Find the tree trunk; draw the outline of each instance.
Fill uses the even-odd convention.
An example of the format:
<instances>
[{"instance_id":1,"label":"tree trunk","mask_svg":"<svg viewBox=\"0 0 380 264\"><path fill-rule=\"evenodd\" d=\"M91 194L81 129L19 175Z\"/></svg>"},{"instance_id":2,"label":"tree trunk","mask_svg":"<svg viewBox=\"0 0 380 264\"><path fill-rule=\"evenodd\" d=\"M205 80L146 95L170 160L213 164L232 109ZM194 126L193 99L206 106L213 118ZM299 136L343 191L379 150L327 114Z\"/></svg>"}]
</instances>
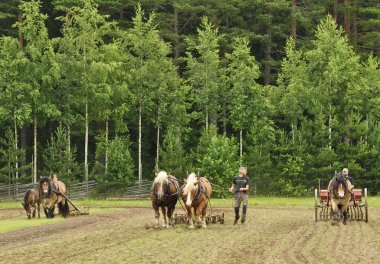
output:
<instances>
[{"instance_id":1,"label":"tree trunk","mask_svg":"<svg viewBox=\"0 0 380 264\"><path fill-rule=\"evenodd\" d=\"M27 127L25 125L21 128L20 139L20 147L22 150L26 150L27 148ZM20 161L21 167L23 167L25 166L27 162L26 160L26 156L24 155L23 154ZM21 171L20 174L21 176L25 174L25 171Z\"/></svg>"},{"instance_id":2,"label":"tree trunk","mask_svg":"<svg viewBox=\"0 0 380 264\"><path fill-rule=\"evenodd\" d=\"M350 145L351 139L350 135L349 122L347 115L345 115L344 119L345 129L344 144L348 146Z\"/></svg>"},{"instance_id":3,"label":"tree trunk","mask_svg":"<svg viewBox=\"0 0 380 264\"><path fill-rule=\"evenodd\" d=\"M294 120L291 125L292 133L292 142L294 145L295 141L295 131L296 125L294 124Z\"/></svg>"},{"instance_id":4,"label":"tree trunk","mask_svg":"<svg viewBox=\"0 0 380 264\"><path fill-rule=\"evenodd\" d=\"M338 5L338 0L336 0L334 1L333 10L333 17L335 22L337 23L337 11L338 7L337 9Z\"/></svg>"},{"instance_id":5,"label":"tree trunk","mask_svg":"<svg viewBox=\"0 0 380 264\"><path fill-rule=\"evenodd\" d=\"M84 156L85 160L84 162L85 168L85 173L86 191L87 196L88 194L88 144L89 130L88 125L89 127L88 112L88 104L86 101L85 108L85 158Z\"/></svg>"},{"instance_id":6,"label":"tree trunk","mask_svg":"<svg viewBox=\"0 0 380 264\"><path fill-rule=\"evenodd\" d=\"M329 122L328 120L329 128L328 126L329 134L329 141L328 145L329 144L328 146L331 151L332 147L332 141L331 143L332 139L332 117L330 113L329 116ZM331 109L331 106L330 107Z\"/></svg>"},{"instance_id":7,"label":"tree trunk","mask_svg":"<svg viewBox=\"0 0 380 264\"><path fill-rule=\"evenodd\" d=\"M33 181L34 183L37 182L37 115L38 114L34 113L34 129L33 127L34 135L34 140L33 146L34 144L33 151Z\"/></svg>"},{"instance_id":8,"label":"tree trunk","mask_svg":"<svg viewBox=\"0 0 380 264\"><path fill-rule=\"evenodd\" d=\"M205 119L206 132L207 130L208 132L208 125L209 127L208 118L209 120L208 111L208 106L206 106Z\"/></svg>"},{"instance_id":9,"label":"tree trunk","mask_svg":"<svg viewBox=\"0 0 380 264\"><path fill-rule=\"evenodd\" d=\"M67 125L67 153L70 166L71 164L71 129L70 125ZM68 170L68 181L70 184L71 176L71 167L69 167Z\"/></svg>"},{"instance_id":10,"label":"tree trunk","mask_svg":"<svg viewBox=\"0 0 380 264\"><path fill-rule=\"evenodd\" d=\"M19 47L21 50L24 46L23 38L21 34L22 30L23 20L22 14L20 13L18 13L18 24L19 40Z\"/></svg>"},{"instance_id":11,"label":"tree trunk","mask_svg":"<svg viewBox=\"0 0 380 264\"><path fill-rule=\"evenodd\" d=\"M176 3L173 4L174 12L174 36L175 34L173 46L174 52L174 62L178 67L179 61L178 62L179 57L179 36L178 19L178 10L176 6Z\"/></svg>"},{"instance_id":12,"label":"tree trunk","mask_svg":"<svg viewBox=\"0 0 380 264\"><path fill-rule=\"evenodd\" d=\"M265 85L269 85L271 81L270 71L271 69L271 60L272 62L271 53L272 44L271 41L271 37L272 33L271 32L270 25L268 25L267 35L268 39L268 42L265 51L265 60L264 77L264 81Z\"/></svg>"},{"instance_id":13,"label":"tree trunk","mask_svg":"<svg viewBox=\"0 0 380 264\"><path fill-rule=\"evenodd\" d=\"M351 17L350 4L350 0L344 0L344 28L345 32L349 39L350 39L350 31Z\"/></svg>"},{"instance_id":14,"label":"tree trunk","mask_svg":"<svg viewBox=\"0 0 380 264\"><path fill-rule=\"evenodd\" d=\"M227 109L226 102L223 102L223 134L226 135L227 119Z\"/></svg>"},{"instance_id":15,"label":"tree trunk","mask_svg":"<svg viewBox=\"0 0 380 264\"><path fill-rule=\"evenodd\" d=\"M105 150L105 174L107 174L108 168L108 147L109 141L108 143L109 139L109 122L107 119L106 124L105 139L106 143Z\"/></svg>"},{"instance_id":16,"label":"tree trunk","mask_svg":"<svg viewBox=\"0 0 380 264\"><path fill-rule=\"evenodd\" d=\"M351 41L352 45L356 48L357 44L357 38L358 34L357 29L357 23L358 25L357 17L358 7L356 2L353 3L354 7L355 7L353 12L352 13L352 24Z\"/></svg>"},{"instance_id":17,"label":"tree trunk","mask_svg":"<svg viewBox=\"0 0 380 264\"><path fill-rule=\"evenodd\" d=\"M159 166L159 158L160 142L160 127L157 127L157 131L156 148L156 158L155 171L158 172Z\"/></svg>"},{"instance_id":18,"label":"tree trunk","mask_svg":"<svg viewBox=\"0 0 380 264\"><path fill-rule=\"evenodd\" d=\"M241 128L240 131L240 162L242 166L243 147L243 132Z\"/></svg>"},{"instance_id":19,"label":"tree trunk","mask_svg":"<svg viewBox=\"0 0 380 264\"><path fill-rule=\"evenodd\" d=\"M142 166L141 153L142 135L142 111L141 100L140 98L139 107L139 111L138 109L139 115L139 125L138 123L139 128L138 131L139 129L138 148L138 170L139 182L139 186L141 189L142 179Z\"/></svg>"},{"instance_id":20,"label":"tree trunk","mask_svg":"<svg viewBox=\"0 0 380 264\"><path fill-rule=\"evenodd\" d=\"M293 13L292 18L292 37L295 41L297 38L297 24L296 20L295 15L296 10L297 2L296 0L292 0L292 15Z\"/></svg>"},{"instance_id":21,"label":"tree trunk","mask_svg":"<svg viewBox=\"0 0 380 264\"><path fill-rule=\"evenodd\" d=\"M18 148L18 140L17 125L17 121L14 113L14 136L15 142L14 140L15 148L15 152L16 150L15 157L15 176L16 182L17 182L19 174L18 173L18 154L17 156Z\"/></svg>"}]
</instances>

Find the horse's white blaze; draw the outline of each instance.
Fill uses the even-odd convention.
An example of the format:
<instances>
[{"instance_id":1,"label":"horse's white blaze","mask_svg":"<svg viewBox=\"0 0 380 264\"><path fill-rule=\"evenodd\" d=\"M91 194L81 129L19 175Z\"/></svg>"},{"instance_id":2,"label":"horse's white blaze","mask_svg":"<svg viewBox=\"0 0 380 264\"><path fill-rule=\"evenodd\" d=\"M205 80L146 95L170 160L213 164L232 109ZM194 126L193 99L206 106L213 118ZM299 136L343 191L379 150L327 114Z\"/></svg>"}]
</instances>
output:
<instances>
[{"instance_id":1,"label":"horse's white blaze","mask_svg":"<svg viewBox=\"0 0 380 264\"><path fill-rule=\"evenodd\" d=\"M343 188L342 184L340 184L338 190L338 194L339 198L344 198L345 196L344 188Z\"/></svg>"},{"instance_id":2,"label":"horse's white blaze","mask_svg":"<svg viewBox=\"0 0 380 264\"><path fill-rule=\"evenodd\" d=\"M187 206L191 206L192 203L191 198L191 193L190 191L187 195L187 199L186 204Z\"/></svg>"},{"instance_id":3,"label":"horse's white blaze","mask_svg":"<svg viewBox=\"0 0 380 264\"><path fill-rule=\"evenodd\" d=\"M43 191L45 194L48 193L48 190L44 189Z\"/></svg>"}]
</instances>

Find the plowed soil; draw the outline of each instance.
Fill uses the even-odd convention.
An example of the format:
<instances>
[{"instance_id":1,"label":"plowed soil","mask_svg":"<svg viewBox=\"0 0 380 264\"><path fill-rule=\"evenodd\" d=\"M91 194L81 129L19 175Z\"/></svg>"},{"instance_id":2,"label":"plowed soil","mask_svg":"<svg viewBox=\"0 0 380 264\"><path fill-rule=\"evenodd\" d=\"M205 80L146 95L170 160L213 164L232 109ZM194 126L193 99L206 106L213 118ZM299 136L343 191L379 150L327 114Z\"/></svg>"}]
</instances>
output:
<instances>
[{"instance_id":1,"label":"plowed soil","mask_svg":"<svg viewBox=\"0 0 380 264\"><path fill-rule=\"evenodd\" d=\"M346 226L342 224L334 226L327 222L315 222L313 208L299 207L276 207L250 206L248 210L248 218L245 224L233 225L233 208L213 208L214 212L225 211L225 224L210 224L206 229L188 230L186 225L182 224L170 229L163 228L157 229L152 228L154 221L154 211L150 208L122 208L115 212L99 215L92 215L68 218L61 222L0 234L0 263L122 263L380 263L380 207L369 208L369 222L351 221ZM6 219L26 216L16 209L0 210L0 219ZM181 207L176 210L181 213Z\"/></svg>"}]
</instances>

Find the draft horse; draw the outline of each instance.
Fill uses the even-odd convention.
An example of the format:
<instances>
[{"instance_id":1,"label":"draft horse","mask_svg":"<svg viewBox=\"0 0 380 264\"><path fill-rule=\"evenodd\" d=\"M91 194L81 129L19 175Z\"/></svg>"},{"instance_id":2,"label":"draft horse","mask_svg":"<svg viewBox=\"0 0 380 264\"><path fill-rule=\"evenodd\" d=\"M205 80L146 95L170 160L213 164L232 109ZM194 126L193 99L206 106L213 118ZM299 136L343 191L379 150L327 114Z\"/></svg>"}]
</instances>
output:
<instances>
[{"instance_id":1,"label":"draft horse","mask_svg":"<svg viewBox=\"0 0 380 264\"><path fill-rule=\"evenodd\" d=\"M191 173L185 181L185 185L184 190L182 194L182 198L186 206L189 222L189 228L192 229L194 228L194 220L196 221L198 226L206 228L206 211L210 197L212 192L212 188L210 182L205 178L195 174L196 173Z\"/></svg>"},{"instance_id":2,"label":"draft horse","mask_svg":"<svg viewBox=\"0 0 380 264\"><path fill-rule=\"evenodd\" d=\"M39 184L39 192L41 204L43 205L44 211L47 218L54 218L54 213L55 205L58 204L59 213L65 218L69 213L69 209L68 202L65 196L61 195L66 192L66 185L62 182L57 180L53 180L49 177L41 177Z\"/></svg>"},{"instance_id":3,"label":"draft horse","mask_svg":"<svg viewBox=\"0 0 380 264\"><path fill-rule=\"evenodd\" d=\"M35 218L36 212L37 210L38 214L38 218L40 218L40 204L39 193L37 189L30 189L25 193L24 198L22 204L26 212L28 219Z\"/></svg>"},{"instance_id":4,"label":"draft horse","mask_svg":"<svg viewBox=\"0 0 380 264\"><path fill-rule=\"evenodd\" d=\"M178 198L179 188L178 180L173 176L168 174L164 171L160 171L156 176L152 185L151 192L151 197L152 205L154 209L155 213L155 227L158 228L159 226L159 216L160 218L159 208L161 208L164 220L164 224L161 226L169 228L174 226L173 215ZM166 208L167 210L167 217L166 214Z\"/></svg>"},{"instance_id":5,"label":"draft horse","mask_svg":"<svg viewBox=\"0 0 380 264\"><path fill-rule=\"evenodd\" d=\"M338 217L338 211L343 217L343 224L347 224L347 208L351 199L352 188L351 182L347 179L339 172L330 182L328 188L329 193L331 200L332 210L333 224L337 223L340 217Z\"/></svg>"}]
</instances>

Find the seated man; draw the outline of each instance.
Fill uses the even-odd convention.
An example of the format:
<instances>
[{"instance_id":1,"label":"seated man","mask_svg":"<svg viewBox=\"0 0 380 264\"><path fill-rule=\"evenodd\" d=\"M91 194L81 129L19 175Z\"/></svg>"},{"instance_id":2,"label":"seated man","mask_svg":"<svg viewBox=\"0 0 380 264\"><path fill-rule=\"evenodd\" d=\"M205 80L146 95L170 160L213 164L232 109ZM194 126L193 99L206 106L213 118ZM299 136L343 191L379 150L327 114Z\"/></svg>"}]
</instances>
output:
<instances>
[{"instance_id":1,"label":"seated man","mask_svg":"<svg viewBox=\"0 0 380 264\"><path fill-rule=\"evenodd\" d=\"M347 178L350 182L352 186L353 189L354 187L354 183L353 178L348 175L349 171L348 172L348 168L344 168L342 171L343 178L344 176L346 180Z\"/></svg>"}]
</instances>

